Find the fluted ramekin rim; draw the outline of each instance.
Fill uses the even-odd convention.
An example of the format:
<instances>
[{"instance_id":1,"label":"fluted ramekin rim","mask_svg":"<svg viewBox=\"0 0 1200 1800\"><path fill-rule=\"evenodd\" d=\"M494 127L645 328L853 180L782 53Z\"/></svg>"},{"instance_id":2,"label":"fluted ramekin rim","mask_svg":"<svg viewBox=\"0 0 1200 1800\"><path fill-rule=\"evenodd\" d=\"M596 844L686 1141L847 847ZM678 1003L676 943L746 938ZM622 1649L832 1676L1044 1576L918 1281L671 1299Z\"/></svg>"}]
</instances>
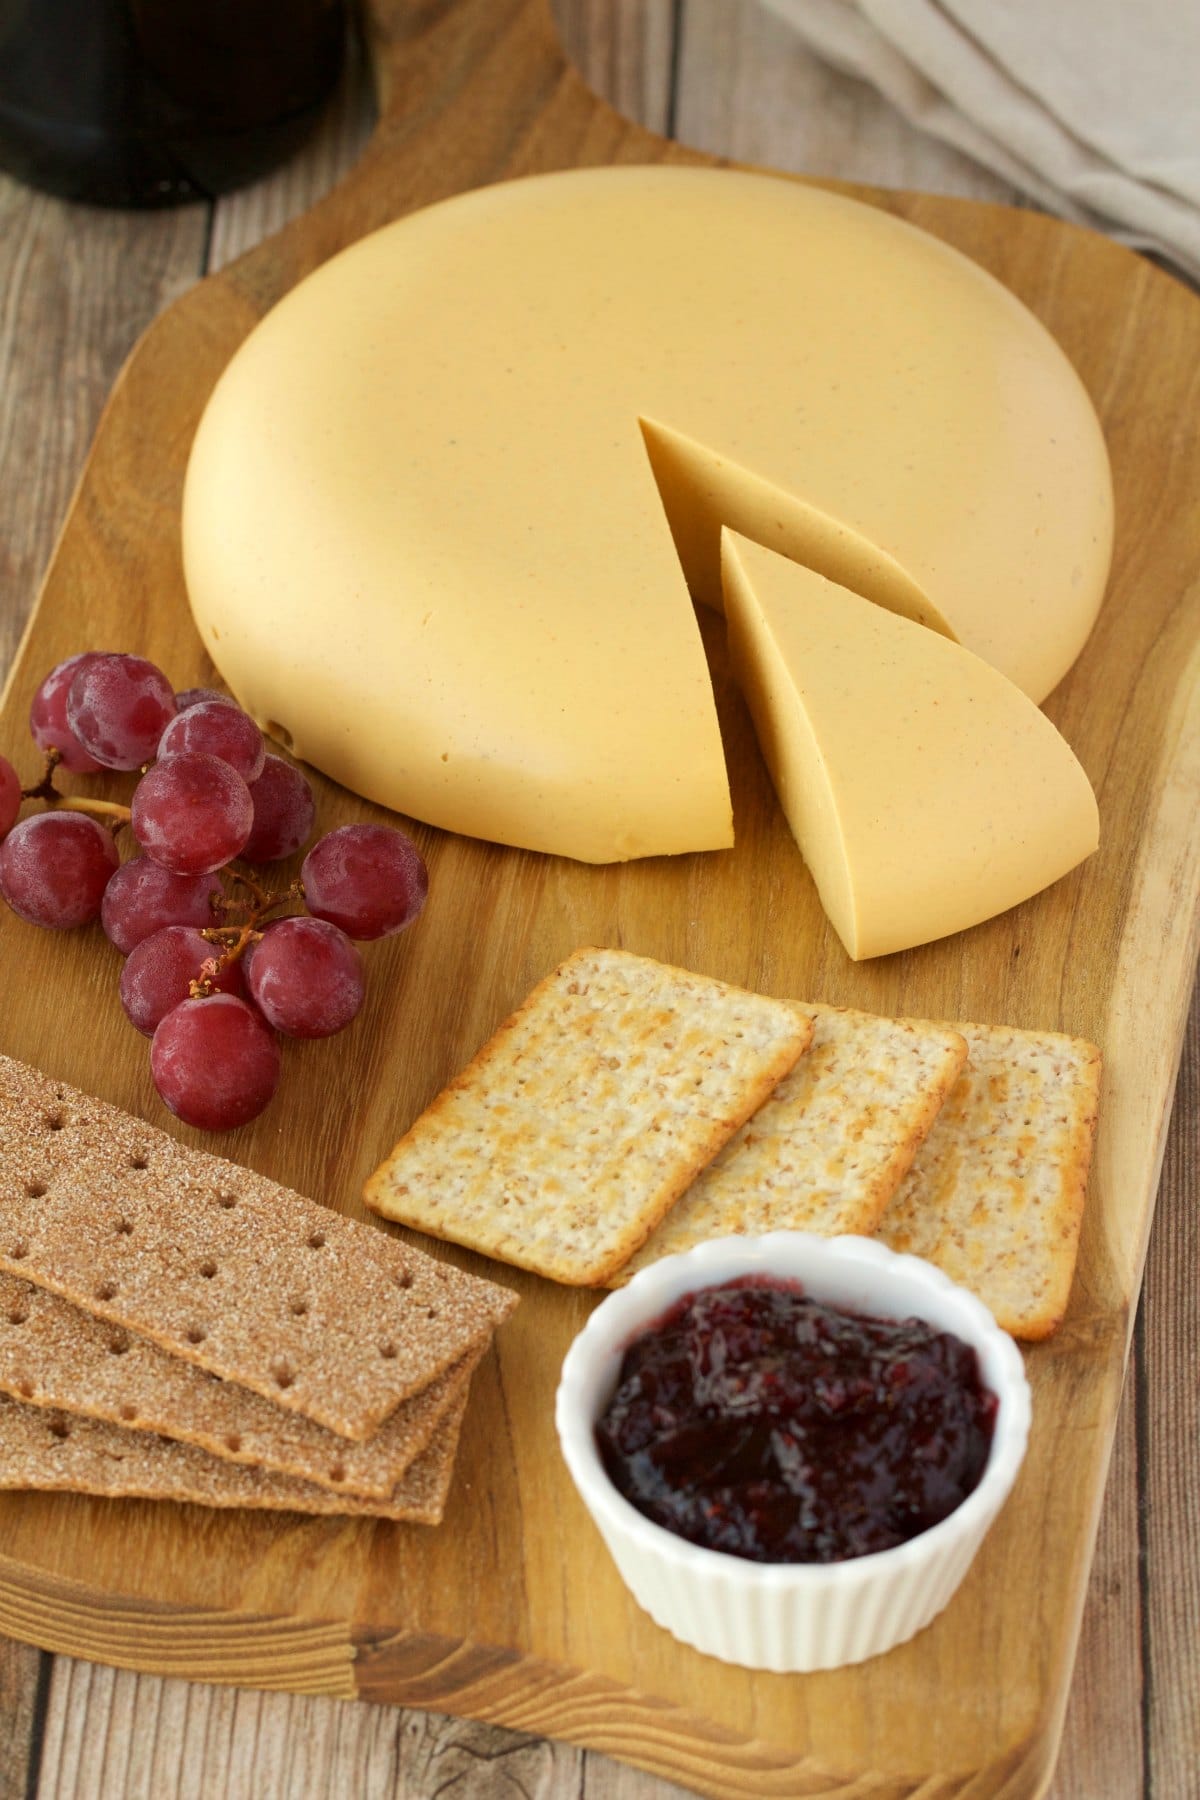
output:
<instances>
[{"instance_id":1,"label":"fluted ramekin rim","mask_svg":"<svg viewBox=\"0 0 1200 1800\"><path fill-rule=\"evenodd\" d=\"M734 1581L748 1590L786 1588L802 1594L857 1588L947 1555L966 1538L983 1535L1009 1494L1023 1461L1031 1422L1030 1392L1020 1351L979 1299L924 1259L891 1250L871 1238L783 1231L760 1235L719 1238L648 1266L603 1301L574 1340L565 1359L556 1398L555 1417L562 1452L580 1496L605 1535L612 1532L677 1571ZM853 1310L885 1316L925 1316L921 1304L908 1304L910 1295L926 1296L939 1316L933 1321L974 1346L984 1384L996 1395L998 1405L989 1455L978 1485L947 1518L898 1546L833 1563L759 1563L691 1543L645 1517L612 1485L595 1443L594 1425L613 1387L622 1349L683 1295L750 1275L798 1283L819 1300L831 1272L856 1274L864 1283L864 1297Z\"/></svg>"}]
</instances>

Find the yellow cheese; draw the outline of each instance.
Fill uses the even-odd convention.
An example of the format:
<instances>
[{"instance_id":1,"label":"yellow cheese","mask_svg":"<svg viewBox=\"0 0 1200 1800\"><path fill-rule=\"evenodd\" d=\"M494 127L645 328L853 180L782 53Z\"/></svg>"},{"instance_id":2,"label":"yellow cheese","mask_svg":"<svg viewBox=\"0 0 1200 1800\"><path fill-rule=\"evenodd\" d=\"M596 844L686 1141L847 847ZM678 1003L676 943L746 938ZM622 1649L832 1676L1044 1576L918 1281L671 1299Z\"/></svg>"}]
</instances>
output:
<instances>
[{"instance_id":1,"label":"yellow cheese","mask_svg":"<svg viewBox=\"0 0 1200 1800\"><path fill-rule=\"evenodd\" d=\"M873 957L945 936L1004 911L1059 878L1097 848L1098 816L1093 792L1077 760L1054 726L1013 683L968 650L728 531L722 541L727 624L734 672L743 688L780 801L830 919L851 958Z\"/></svg>"},{"instance_id":2,"label":"yellow cheese","mask_svg":"<svg viewBox=\"0 0 1200 1800\"><path fill-rule=\"evenodd\" d=\"M184 560L192 607L207 649L243 704L305 758L364 795L446 828L598 862L730 843L728 793L708 674L688 593L719 607L719 529L722 521L966 643L1039 698L1078 654L1100 601L1110 554L1111 500L1104 444L1080 382L1046 332L1002 287L957 253L879 211L781 179L724 171L641 167L568 172L489 187L412 215L360 242L305 280L254 331L218 384L195 439L184 498Z\"/></svg>"}]
</instances>

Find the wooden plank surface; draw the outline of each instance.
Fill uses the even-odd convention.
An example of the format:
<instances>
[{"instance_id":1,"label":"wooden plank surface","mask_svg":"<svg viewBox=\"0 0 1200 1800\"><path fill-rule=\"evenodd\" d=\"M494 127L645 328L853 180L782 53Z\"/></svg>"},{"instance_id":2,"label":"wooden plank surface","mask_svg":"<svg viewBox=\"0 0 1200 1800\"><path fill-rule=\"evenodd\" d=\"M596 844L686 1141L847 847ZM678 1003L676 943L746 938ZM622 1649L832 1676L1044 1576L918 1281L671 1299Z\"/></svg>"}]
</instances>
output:
<instances>
[{"instance_id":1,"label":"wooden plank surface","mask_svg":"<svg viewBox=\"0 0 1200 1800\"><path fill-rule=\"evenodd\" d=\"M1196 1422L1195 1207L1197 1052L1194 1015L1165 1185L1162 1213L1151 1253L1143 1324L1134 1343L1138 1377L1123 1415L1056 1795L1184 1795L1195 1767L1197 1667ZM240 1694L98 1669L58 1657L50 1684L40 1768L41 1793L406 1793L602 1794L640 1800L668 1788L588 1753L416 1715L292 1696ZM146 320L201 268L209 224L200 208L144 219L86 215L27 197L10 185L4 188L0 255L8 265L3 333L5 467L24 476L5 483L1 631L10 650L116 362ZM671 7L600 6L560 6L570 43L623 110L659 128L672 116L683 139L728 154L824 173L996 196L998 185L884 118L866 92L815 67L765 13L716 1ZM208 250L212 267L315 197L361 138L363 108L351 102L309 156L259 189L216 208ZM37 1656L20 1648L5 1669L3 1750L17 1792L21 1747L35 1734Z\"/></svg>"}]
</instances>

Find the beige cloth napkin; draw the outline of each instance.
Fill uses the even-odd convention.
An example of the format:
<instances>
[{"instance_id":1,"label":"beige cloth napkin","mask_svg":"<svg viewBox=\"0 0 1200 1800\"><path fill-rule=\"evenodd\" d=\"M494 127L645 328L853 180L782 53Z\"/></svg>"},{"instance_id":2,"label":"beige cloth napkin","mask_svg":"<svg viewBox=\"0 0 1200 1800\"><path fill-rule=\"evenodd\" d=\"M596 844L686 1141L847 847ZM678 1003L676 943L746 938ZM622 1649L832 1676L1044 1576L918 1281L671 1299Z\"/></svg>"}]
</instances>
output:
<instances>
[{"instance_id":1,"label":"beige cloth napkin","mask_svg":"<svg viewBox=\"0 0 1200 1800\"><path fill-rule=\"evenodd\" d=\"M765 0L823 59L873 85L916 125L962 150L1059 215L1096 226L1133 245L1160 253L1193 279L1200 279L1200 0Z\"/></svg>"}]
</instances>

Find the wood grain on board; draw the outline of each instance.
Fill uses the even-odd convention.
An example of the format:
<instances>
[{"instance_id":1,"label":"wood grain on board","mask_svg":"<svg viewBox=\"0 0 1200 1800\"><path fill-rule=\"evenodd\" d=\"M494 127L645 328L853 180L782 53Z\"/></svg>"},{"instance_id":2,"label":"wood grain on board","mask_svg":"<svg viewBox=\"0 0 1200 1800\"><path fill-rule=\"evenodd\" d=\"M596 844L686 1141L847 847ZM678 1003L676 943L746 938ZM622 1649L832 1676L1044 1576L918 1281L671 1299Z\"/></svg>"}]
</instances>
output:
<instances>
[{"instance_id":1,"label":"wood grain on board","mask_svg":"<svg viewBox=\"0 0 1200 1800\"><path fill-rule=\"evenodd\" d=\"M772 963L769 948L760 940L747 949L715 927L707 937L702 933L689 942L697 966L711 966L718 974L743 956L743 967L755 967L764 986L773 980L785 984L803 976L826 983L822 997L853 997L863 998L863 1003L886 1004L889 997L898 1002L905 994L938 996L943 1011L969 1010L965 1003L973 995L990 997L997 1016L1019 1017L1019 1009L1027 1009L1028 1022L1059 1016L1074 1029L1096 1029L1103 1022L1105 993L1093 994L1090 990L1119 974L1133 987L1117 985L1112 990L1120 998L1141 1003L1145 987L1139 987L1138 975L1148 978L1152 970L1138 961L1132 972L1117 956L1123 928L1134 913L1136 924L1171 916L1169 857L1165 864L1151 859L1155 873L1155 881L1138 881L1128 870L1114 869L1109 863L1105 880L1112 882L1113 916L1108 921L1108 935L1102 940L1099 954L1092 945L1083 971L1076 937L1087 925L1086 907L1079 909L1073 901L1064 916L1052 907L1045 929L1031 939L1025 932L1001 933L1009 965L1013 948L1026 957L1025 970L1000 965L995 958L986 979L971 969L956 965L937 954L927 960L941 965L928 972L919 969L876 971L865 987L880 998L864 998L864 988L851 983L838 991L839 976L844 980L847 973L833 959L802 969L798 957L790 969L785 956ZM590 920L602 920L612 931L646 929L647 903L657 904L661 895L669 890L627 871L618 880L612 871L583 884L572 870L553 867L545 879L539 879L535 895L530 892L528 862L512 853L497 853L481 862L476 846L441 846L438 853L441 872L436 892L448 891L455 884L455 850L463 851L467 873L486 868L496 876L499 891L491 906L459 904L439 942L414 959L404 975L409 984L407 999L411 1000L415 989L419 1005L414 1010L427 1024L436 1017L446 1024L464 1050L473 1047L472 1029L500 1008L502 996L515 993L530 971L541 972L536 965L537 942L548 930L547 917L561 926L582 926ZM1110 430L1117 426L1127 464L1132 469L1154 438L1139 434L1134 423L1123 417L1122 408L1132 408L1136 393L1139 403L1153 403L1153 393L1163 391L1174 358L1189 348L1188 328L1180 325L1181 314L1166 302L1165 290L1171 286L1150 271L1152 279L1147 285L1138 272L1136 299L1130 286L1131 272L1140 267L1114 251L1103 265L1109 280L1117 280L1119 271L1124 303L1134 308L1134 317L1119 331L1114 318L1115 307L1094 304L1088 298L1088 281L1080 279L1084 272L1070 263L1084 254L1077 246L1070 256L1054 249L1058 235L1051 226L1029 235L1009 235L1005 224L1010 215L975 217L969 211L927 205L916 213L931 229L941 229L1002 271L1051 322L1060 319L1058 328L1078 361L1086 361L1085 350L1093 354L1087 371L1098 401L1110 415ZM649 154L646 140L614 123L610 115L596 111L584 118L578 107L582 98L569 76L550 79L553 62L546 40L531 22L532 8L510 7L491 10L485 28L478 15L464 40L449 37L445 13L428 13L436 40L435 46L407 45L405 58L414 57L426 71L438 68L456 43L472 53L497 54L494 45L523 55L536 52L536 79L524 104L521 130L511 134L507 147L516 168L537 166L536 157L552 158L557 148L563 160L604 160L609 154ZM1091 1435L1103 1434L1114 1403L1119 1380L1119 1354L1112 1354L1116 1339L1109 1345L1109 1362L1097 1362L1096 1351L1103 1346L1106 1306L1115 1296L1119 1303L1136 1287L1137 1266L1141 1252L1146 1206L1116 1204L1117 1189L1108 1190L1109 1204L1104 1207L1098 1224L1091 1224L1085 1267L1092 1280L1083 1304L1072 1314L1076 1341L1064 1340L1071 1369L1053 1380L1047 1374L1045 1392L1061 1405L1068 1402L1074 1429L1090 1423ZM105 502L74 516L80 543L67 546L66 576L77 576L77 588L68 579L59 591L71 596L67 604L68 618L55 621L52 585L35 630L44 633L40 643L35 641L24 660L27 669L39 669L54 659L48 651L56 627L70 622L71 607L78 607L83 578L115 566L132 577L131 594L123 594L114 617L112 641L131 642L131 632L140 632L139 644L148 637L182 683L189 671L180 667L176 621L155 616L158 590L142 580L143 557L130 552L135 546L120 541L120 530L114 531L114 519L120 527L120 510L114 503L120 498L123 483L115 477L96 497ZM155 1116L148 1086L138 1066L138 1047L106 1037L90 1045L81 1040L70 1045L65 1040L68 1035L81 1038L68 991L71 976L47 965L42 993L51 992L61 1016L61 1032L55 1041L60 1057L78 1056L79 1066L94 1070L90 1084ZM298 1685L308 1685L311 1680L332 1682L340 1692L349 1668L342 1645L330 1639L322 1627L328 1622L314 1620L316 1630L303 1629L288 1640L286 1667L278 1660L280 1645L272 1638L269 1628L261 1628L236 1646L242 1652L238 1668L225 1668L226 1676L236 1673L243 1680L283 1675ZM1155 772L1155 736L1149 721L1142 721L1145 730L1131 732L1121 712L1122 698L1115 695L1097 718L1090 717L1086 692L1080 697L1075 675L1064 689L1076 691L1078 714L1070 714L1072 694L1063 690L1054 699L1068 708L1068 713L1054 715L1077 745L1086 735L1097 765L1084 759L1098 784L1107 770L1107 757L1121 749L1138 757L1143 779ZM458 956L459 933L485 925L493 929L497 922L515 925L517 942L509 945L507 960L499 966L488 960L477 972L486 992L482 995L467 996L462 1007L446 1013L438 989L438 975L453 966ZM530 1702L543 1715L522 1720L543 1729L556 1729L564 1723L586 1735L599 1733L608 1745L629 1752L621 1733L630 1729L609 1694L578 1689L557 1698L552 1712L547 1698ZM1169 695L1181 679L1180 645L1169 643L1173 627L1177 636L1186 629L1186 618L1178 616L1172 626L1172 609L1168 608L1162 620L1162 629L1135 639L1141 660L1136 671L1147 686L1139 695L1139 681L1132 678L1127 689L1122 689L1126 703L1144 706L1146 693ZM426 1697L439 1698L437 1683L459 1678L456 1671L435 1660L432 1673L420 1657L389 1641L372 1643L364 1660L367 1666L360 1677L360 1689L383 1691L399 1678L416 1685ZM252 1143L251 1134L244 1134L244 1144L233 1151L271 1167L274 1157L282 1158L271 1170L276 1173L283 1164L306 1175L311 1188L338 1164L337 1147L319 1122L315 1144L279 1147L265 1131ZM105 1617L103 1630L124 1629L133 1643L152 1644L154 1655L150 1666L174 1666L172 1659L196 1663L192 1646L187 1641L197 1621L150 1617L143 1610L122 1621L120 1617ZM822 1695L814 1692L801 1711L837 1710L847 1715L842 1747L848 1742L880 1741L878 1722L870 1717L876 1707L868 1682L862 1685L847 1678L819 1678L814 1687L819 1688L828 1680L839 1683ZM1081 1532L1081 1550L1069 1580L1044 1597L1043 1615L1049 1626L1045 1664L1032 1670L1020 1658L1016 1664L1021 1680L1035 1684L1047 1674L1054 1649L1064 1656L1069 1651L1069 1624L1063 1631L1062 1595L1071 1607L1082 1590L1082 1563L1086 1562L1086 1529ZM1120 1090L1122 1097L1144 1098L1148 1088L1159 1089L1159 1113L1169 1099L1169 1082L1162 1080L1164 1046L1149 1043L1150 1022L1133 1019L1136 1028L1130 1038L1130 1061L1125 1065L1126 1085ZM655 1739L648 1752L644 1745L634 1745L647 1757L684 1779L712 1786L712 1768L695 1766L676 1737L676 1726L657 1713L645 1730ZM480 1710L505 1717L506 1695L494 1691L512 1678L507 1669L485 1671L482 1682L477 1667L463 1672L466 1686L450 1696L477 1705ZM1042 1469L1043 1492L1051 1495L1060 1515L1095 1506L1103 1468L1092 1468L1088 1479L1072 1479L1066 1491L1053 1479L1053 1469ZM1178 585L1178 570L1184 565L1189 546L1196 545L1194 514L1175 521L1177 536L1159 561L1138 565L1135 546L1122 545L1140 579L1151 579L1156 569L1172 570ZM391 1027L391 1033L404 1039L404 1052L415 1059L430 1057L427 1079L436 1086L433 1063L451 1061L440 1031L431 1032L433 1041L413 1044L412 1025L398 1017L394 1022L382 995L376 1023ZM99 1017L112 1020L111 979L98 979L97 964L102 952L90 942L69 966L93 1001ZM756 788L747 776L747 796L756 810L756 825L763 825L763 852L767 862L790 853L778 833L772 833L770 796L760 782ZM123 412L117 408L117 421L127 431L148 418L171 419L172 408L181 395L137 395L147 404L135 407L126 395ZM138 465L138 478L131 483L135 500L144 505L147 494L153 500L149 515L135 516L125 529L157 531L168 506L152 482L141 480L145 473L145 463ZM1171 468L1160 468L1169 485L1158 504L1166 514L1174 505L1176 497L1185 499L1187 457L1193 453L1187 441L1173 444ZM93 1635L99 1628L84 1606L82 1613L73 1604L77 1597L56 1588L49 1596L50 1615L69 1620L72 1630ZM1175 330L1176 342L1165 341L1159 358L1157 382L1143 395L1139 387L1151 372L1141 363L1141 339L1152 328ZM1127 823L1135 810L1136 784L1128 780L1123 786L1115 774L1102 789L1102 806L1109 817L1108 801L1111 800L1117 820ZM1181 1013L1182 981L1176 982L1177 992L1157 991L1157 1024L1168 1050ZM407 145L402 134L399 146L392 144L390 153L416 157L416 163L437 162L437 181L446 180L445 160L433 158L432 152L438 135L428 122L423 145ZM1017 1782L1035 1778L1037 1757L1045 1752L1045 1735L1032 1734L1008 1774ZM235 287L239 309L247 305L252 309L270 299L269 280L260 272L249 282L243 273ZM958 1650L974 1641L969 1628L944 1638L935 1677L942 1682L946 1666L955 1663ZM238 1703L253 1698L256 1705L285 1705L296 1725L311 1719L314 1702L308 1699L261 1701L261 1697L239 1696ZM479 159L505 139L496 119L484 120L485 146L471 145L472 168L478 178ZM1176 890L1182 890L1182 904L1176 909L1175 926L1190 930L1186 866L1174 866ZM278 1565L251 1584L256 1600L268 1595L274 1580L286 1572L286 1549L271 1560ZM304 1092L310 1069L299 1075L293 1068L285 1092L299 1113L304 1109ZM328 789L331 809L323 815L323 823L364 810L341 796L340 803ZM1156 517L1148 490L1152 482L1143 483L1135 497L1137 508L1129 521ZM688 1690L698 1689L696 1674L712 1668L668 1646L675 1663L682 1657L688 1672ZM319 224L319 240L322 251L336 241L338 224L328 208ZM567 1763L553 1762L554 1778L562 1787L546 1787L545 1792L572 1792L575 1776L569 1773ZM105 1579L122 1577L138 1552L130 1540ZM361 221L370 212L361 182L351 199L357 229L365 228ZM354 1079L339 1080L334 1104L355 1108ZM470 105L472 122L480 99L479 87L466 80L460 89L462 102ZM767 1783L778 1773L778 1763L756 1750L760 1779ZM1172 1608L1169 1602L1163 1603L1158 1620L1160 1641L1170 1642ZM641 1624L618 1605L610 1613L634 1637ZM703 876L690 873L689 905L705 899ZM761 1703L753 1700L748 1708L755 1725L772 1713L769 1697ZM285 278L298 265L293 251L290 259L277 260L272 279ZM1007 1656L996 1664L997 1684L1012 1678L1012 1667ZM8 751L15 711L11 703L5 713L5 734L2 747ZM907 1693L928 1693L929 1664ZM674 924L656 928L664 941L677 942L681 932ZM1111 1171L1116 1176L1131 1166L1118 1153L1122 1146L1118 1142ZM1130 564L1119 575L1115 594L1130 591ZM1171 1522L1164 1502L1159 1543L1170 1539ZM747 764L754 764L743 720L739 737ZM1157 749L1165 757L1171 749L1159 719ZM995 1728L1005 1707L993 1700L988 1725ZM267 1673L255 1673L255 1658L277 1658ZM1075 1401L1091 1401L1093 1413L1081 1422ZM718 1759L730 1753L730 1747L710 1744L707 1754ZM817 1792L827 1785L823 1769L812 1770ZM1078 320L1092 313L1086 346ZM0 938L0 961L9 953L10 933ZM109 1691L116 1693L116 1684L124 1682L127 1696L131 1677L113 1677ZM684 9L685 25L707 9ZM1138 1120L1151 1134L1159 1129L1160 1119L1151 1119L1148 1127L1144 1118ZM20 1536L21 1507L18 1502L11 1516ZM755 155L740 142L728 146L734 153ZM1142 1179L1143 1203L1152 1191L1152 1179ZM374 970L374 987L387 986L387 977ZM135 612L139 603L145 605L144 624L135 622ZM1114 357L1119 366L1111 376L1105 368L1106 359ZM1003 1578L1013 1544L997 1566ZM660 1666L652 1654L644 1665L651 1674ZM154 431L143 424L143 434L152 445L156 442ZM152 1523L144 1541L149 1548L153 1543L156 1528ZM1185 596L1177 587L1175 597L1182 616ZM1153 953L1161 947L1154 942L1152 930L1145 940ZM29 683L23 676L18 678L17 692L27 691ZM34 1020L24 1019L21 1029L31 1032L36 1029ZM162 554L145 543L139 546L153 558ZM399 1112L407 1102L403 1097L393 1101L393 1112ZM912 1669L901 1671L901 1685L915 1676ZM59 1061L55 1071L71 1076L72 1070ZM611 1610L615 1599L610 1586L604 1592ZM1166 880L1167 892L1160 895L1155 882ZM393 193L405 191L403 179L396 180ZM323 1086L319 1072L313 1075L313 1089ZM29 934L22 935L23 956L29 948ZM1176 1761L1186 1753L1176 1738ZM1095 241L1075 239L1076 245L1095 246ZM320 1601L320 1593L304 1596L308 1602ZM1097 661L1105 670L1108 648ZM237 228L230 229L229 243L237 241ZM1079 1787L1078 1792L1103 1792L1103 1789ZM735 1673L731 1685L746 1686ZM1168 810L1174 797L1168 792L1164 797ZM917 1743L916 1731L910 1731L908 1742ZM581 1727L573 1723L577 1714L585 1719ZM719 899L716 890L709 890L707 899ZM685 951L689 947L688 933L682 933ZM1120 1318L1120 1304L1108 1318ZM1186 1411L1178 1427L1186 1431ZM552 1754L574 1756L575 1753L556 1750ZM1114 1794L1133 1789L1110 1787ZM1013 1792L1033 1791L1021 1784ZM67 650L77 647L77 639L69 641ZM45 1520L53 1518L54 1506L45 1514ZM1097 265L1092 264L1092 276L1098 280ZM346 1181L347 1194L353 1191L353 1182ZM146 1585L154 1593L153 1574ZM585 886L595 887L596 893L584 893ZM455 910L456 902L452 897L447 909ZM105 1053L102 1066L98 1057L101 1047ZM80 1502L85 1515L93 1509ZM328 1594L329 1584L316 1584ZM278 218L267 209L264 218ZM1081 335L1072 339L1072 325ZM1020 1712L1020 1694L1013 1711ZM793 1785L776 1791L797 1791ZM291 200L304 197L293 190ZM716 1792L734 1791L718 1785ZM90 1642L95 1636L82 1638L82 1644ZM567 1712L558 1701L570 1703ZM630 947L654 946L637 942ZM172 440L172 454L180 447ZM952 999L965 1002L954 1008ZM128 1535L141 1541L140 1532ZM1165 654L1160 640L1167 638ZM294 1172L290 1177L305 1185ZM88 585L89 603L94 590ZM1082 731L1086 721L1091 734ZM245 236L254 236L253 225ZM410 1069L406 1078L416 1080ZM161 565L169 570L169 558ZM981 1786L978 1792L994 1791ZM755 1678L745 1678L753 1687ZM766 1687L777 1678L767 1678Z\"/></svg>"}]
</instances>

